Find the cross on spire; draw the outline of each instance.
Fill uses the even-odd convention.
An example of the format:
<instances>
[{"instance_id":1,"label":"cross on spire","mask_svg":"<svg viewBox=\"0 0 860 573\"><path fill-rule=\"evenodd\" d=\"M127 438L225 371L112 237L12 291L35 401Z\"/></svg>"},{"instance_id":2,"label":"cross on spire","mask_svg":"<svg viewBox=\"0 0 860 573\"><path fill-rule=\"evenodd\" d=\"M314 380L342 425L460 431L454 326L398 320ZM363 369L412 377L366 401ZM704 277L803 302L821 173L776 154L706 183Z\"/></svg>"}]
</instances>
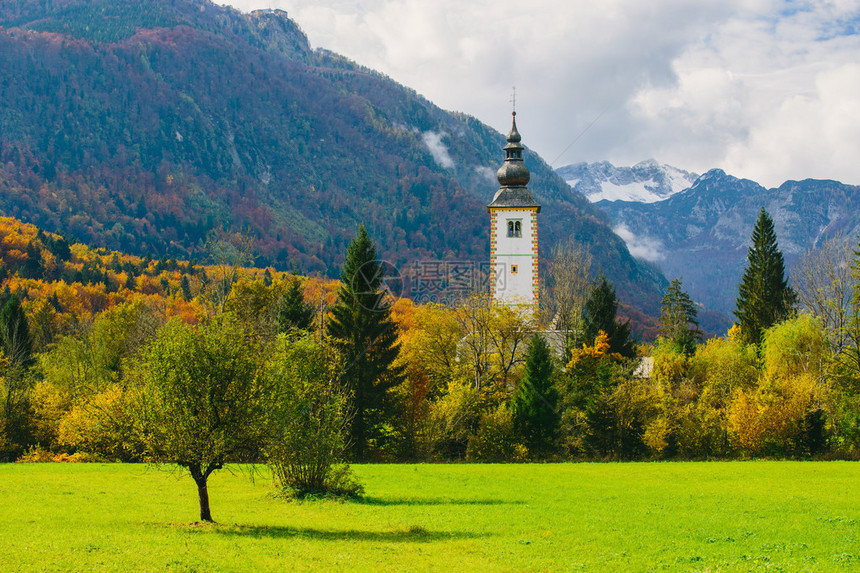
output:
<instances>
[{"instance_id":1,"label":"cross on spire","mask_svg":"<svg viewBox=\"0 0 860 573\"><path fill-rule=\"evenodd\" d=\"M510 101L512 104L512 112L515 117L516 113L516 88L514 85L512 88L512 96Z\"/></svg>"}]
</instances>

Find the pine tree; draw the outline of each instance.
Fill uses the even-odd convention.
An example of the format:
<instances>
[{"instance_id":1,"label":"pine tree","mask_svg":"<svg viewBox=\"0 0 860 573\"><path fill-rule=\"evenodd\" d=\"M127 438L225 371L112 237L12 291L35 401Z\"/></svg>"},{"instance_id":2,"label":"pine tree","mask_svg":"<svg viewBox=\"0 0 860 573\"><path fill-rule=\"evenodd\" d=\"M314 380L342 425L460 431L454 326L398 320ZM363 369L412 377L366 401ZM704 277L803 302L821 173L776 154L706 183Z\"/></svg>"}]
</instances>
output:
<instances>
[{"instance_id":1,"label":"pine tree","mask_svg":"<svg viewBox=\"0 0 860 573\"><path fill-rule=\"evenodd\" d=\"M610 347L609 352L630 358L636 356L635 342L631 337L631 328L629 320L619 323L616 319L618 304L615 288L609 283L605 277L601 276L599 282L594 288L586 304L583 319L583 335L588 344L592 344L601 330L608 335Z\"/></svg>"},{"instance_id":2,"label":"pine tree","mask_svg":"<svg viewBox=\"0 0 860 573\"><path fill-rule=\"evenodd\" d=\"M397 342L398 330L390 315L390 306L382 286L382 267L376 256L375 247L363 225L349 246L343 268L337 302L331 309L331 317L326 326L327 334L332 337L343 355L345 366L343 377L346 387L350 392L352 419L350 425L351 447L355 461L365 459L369 441L378 437L388 403L388 391L403 381L403 368L392 366L400 351Z\"/></svg>"},{"instance_id":3,"label":"pine tree","mask_svg":"<svg viewBox=\"0 0 860 573\"><path fill-rule=\"evenodd\" d=\"M12 294L6 301L0 310L0 341L4 353L9 362L10 369L20 371L30 366L33 362L32 353L32 342L30 334L28 321L17 294Z\"/></svg>"},{"instance_id":4,"label":"pine tree","mask_svg":"<svg viewBox=\"0 0 860 573\"><path fill-rule=\"evenodd\" d=\"M183 273L182 279L180 284L180 288L183 298L187 301L191 301L193 297L192 294L189 280L187 275Z\"/></svg>"},{"instance_id":5,"label":"pine tree","mask_svg":"<svg viewBox=\"0 0 860 573\"><path fill-rule=\"evenodd\" d=\"M27 393L28 383L26 372L33 365L32 344L28 321L17 294L9 295L5 290L0 300L5 300L0 309L0 346L7 361L7 367L3 373L4 379L4 392L0 425L4 427L7 445L14 449L27 442L28 427L27 414Z\"/></svg>"},{"instance_id":6,"label":"pine tree","mask_svg":"<svg viewBox=\"0 0 860 573\"><path fill-rule=\"evenodd\" d=\"M660 323L660 332L663 337L677 345L679 349L688 354L692 354L695 350L696 342L702 338L702 332L699 328L697 317L697 308L686 292L682 288L681 278L672 280L662 300Z\"/></svg>"},{"instance_id":7,"label":"pine tree","mask_svg":"<svg viewBox=\"0 0 860 573\"><path fill-rule=\"evenodd\" d=\"M513 397L512 407L514 418L514 427L525 440L529 453L535 458L551 452L558 432L559 418L557 407L559 396L553 382L553 367L550 348L545 339L539 335L535 335L531 341L526 359L525 376Z\"/></svg>"},{"instance_id":8,"label":"pine tree","mask_svg":"<svg viewBox=\"0 0 860 573\"><path fill-rule=\"evenodd\" d=\"M280 332L284 332L292 328L296 328L304 330L309 330L313 322L314 314L314 310L312 306L305 302L303 293L300 282L297 278L293 278L287 291L283 296L278 313L278 324Z\"/></svg>"},{"instance_id":9,"label":"pine tree","mask_svg":"<svg viewBox=\"0 0 860 573\"><path fill-rule=\"evenodd\" d=\"M748 264L739 286L739 292L734 313L741 328L741 336L746 343L759 344L763 331L774 324L788 318L794 310L796 295L787 283L783 256L778 248L776 235L773 222L766 210L762 208L752 234L752 243L748 252Z\"/></svg>"}]
</instances>

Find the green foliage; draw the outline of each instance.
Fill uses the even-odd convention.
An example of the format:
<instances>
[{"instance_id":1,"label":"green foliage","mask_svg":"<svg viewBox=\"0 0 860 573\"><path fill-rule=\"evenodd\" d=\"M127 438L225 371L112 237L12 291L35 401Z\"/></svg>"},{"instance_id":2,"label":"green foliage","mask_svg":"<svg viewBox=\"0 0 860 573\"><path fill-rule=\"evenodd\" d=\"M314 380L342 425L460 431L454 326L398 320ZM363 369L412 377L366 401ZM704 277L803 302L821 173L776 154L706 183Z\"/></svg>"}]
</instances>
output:
<instances>
[{"instance_id":1,"label":"green foliage","mask_svg":"<svg viewBox=\"0 0 860 573\"><path fill-rule=\"evenodd\" d=\"M829 367L830 357L828 350L828 340L820 322L811 315L803 313L793 318L772 326L763 333L761 348L762 360L766 375L771 378L780 378L785 379L802 374L810 374L815 380L823 381Z\"/></svg>"},{"instance_id":2,"label":"green foliage","mask_svg":"<svg viewBox=\"0 0 860 573\"><path fill-rule=\"evenodd\" d=\"M671 281L661 302L660 330L661 336L670 341L688 354L693 354L697 341L702 339L702 332L698 326L697 316L698 312L696 306L685 291L683 291L680 277Z\"/></svg>"},{"instance_id":3,"label":"green foliage","mask_svg":"<svg viewBox=\"0 0 860 573\"><path fill-rule=\"evenodd\" d=\"M33 382L28 372L33 362L32 351L32 343L28 321L17 294L5 297L5 302L0 309L0 377L0 397L2 428L5 439L0 442L0 451L7 451L15 456L30 439L30 430L27 418L29 406L27 393Z\"/></svg>"},{"instance_id":4,"label":"green foliage","mask_svg":"<svg viewBox=\"0 0 860 573\"><path fill-rule=\"evenodd\" d=\"M628 459L642 456L646 449L642 437L646 422L644 412L650 404L646 396L650 383L632 379L630 362L623 359L619 354L610 352L608 336L601 331L594 341L594 345L573 350L571 359L561 383L562 391L562 418L566 444L570 453L581 457L603 459Z\"/></svg>"},{"instance_id":5,"label":"green foliage","mask_svg":"<svg viewBox=\"0 0 860 573\"><path fill-rule=\"evenodd\" d=\"M39 370L46 382L70 394L77 402L84 403L89 398L112 386L126 384L125 376L131 364L139 355L142 348L154 337L157 330L163 323L163 318L143 301L139 300L120 305L104 312L97 317L90 327L85 329L76 336L63 336L51 349L40 355Z\"/></svg>"},{"instance_id":6,"label":"green foliage","mask_svg":"<svg viewBox=\"0 0 860 573\"><path fill-rule=\"evenodd\" d=\"M425 454L428 460L439 459L462 459L466 457L468 446L481 417L480 395L468 381L455 379L449 383L447 392L432 404L424 433L425 442L424 446Z\"/></svg>"},{"instance_id":7,"label":"green foliage","mask_svg":"<svg viewBox=\"0 0 860 573\"><path fill-rule=\"evenodd\" d=\"M746 343L758 344L765 329L787 318L794 312L796 296L786 280L783 256L778 247L773 221L764 208L762 208L752 233L751 244L748 253L748 264L739 287L735 315L741 328L741 335Z\"/></svg>"},{"instance_id":8,"label":"green foliage","mask_svg":"<svg viewBox=\"0 0 860 573\"><path fill-rule=\"evenodd\" d=\"M183 275L180 285L180 290L184 299L187 301L191 301L193 297L191 290L190 283L187 275Z\"/></svg>"},{"instance_id":9,"label":"green foliage","mask_svg":"<svg viewBox=\"0 0 860 573\"><path fill-rule=\"evenodd\" d=\"M156 463L176 464L188 470L198 487L201 521L212 521L207 484L209 476L229 462L253 456L271 428L272 387L269 378L261 375L260 349L254 339L241 328L235 318L228 314L219 316L206 325L193 328L174 320L163 327L156 338L144 351L140 368L140 384L138 402L142 438L148 459Z\"/></svg>"},{"instance_id":10,"label":"green foliage","mask_svg":"<svg viewBox=\"0 0 860 573\"><path fill-rule=\"evenodd\" d=\"M712 403L713 407L720 409L728 405L737 390L752 388L758 381L760 364L756 348L735 340L715 338L698 347L690 365L691 375L698 386L703 388L703 395Z\"/></svg>"},{"instance_id":11,"label":"green foliage","mask_svg":"<svg viewBox=\"0 0 860 573\"><path fill-rule=\"evenodd\" d=\"M397 324L392 321L386 291L382 288L383 268L377 259L375 247L362 224L355 239L351 242L345 259L337 303L331 308L331 317L326 326L327 333L343 354L345 369L343 373L344 384L350 395L350 411L352 418L350 425L350 437L354 460L362 460L367 456L369 443L382 437L384 414L389 404L389 390L403 382L403 367L393 365L399 353Z\"/></svg>"},{"instance_id":12,"label":"green foliage","mask_svg":"<svg viewBox=\"0 0 860 573\"><path fill-rule=\"evenodd\" d=\"M16 293L8 297L0 310L0 343L5 356L9 361L9 368L19 375L32 365L32 341L30 333L28 320L21 305L20 298Z\"/></svg>"},{"instance_id":13,"label":"green foliage","mask_svg":"<svg viewBox=\"0 0 860 573\"><path fill-rule=\"evenodd\" d=\"M111 386L77 403L72 403L68 411L64 413L57 426L56 445L65 450L74 450L76 455L93 457L101 460L122 461L141 461L143 457L143 446L139 438L136 425L134 394L119 386Z\"/></svg>"},{"instance_id":14,"label":"green foliage","mask_svg":"<svg viewBox=\"0 0 860 573\"><path fill-rule=\"evenodd\" d=\"M299 278L293 278L290 282L289 286L283 295L278 307L278 326L280 332L286 332L292 328L307 330L312 327L314 316L314 310L312 306L305 301Z\"/></svg>"},{"instance_id":15,"label":"green foliage","mask_svg":"<svg viewBox=\"0 0 860 573\"><path fill-rule=\"evenodd\" d=\"M537 458L553 453L556 448L559 424L559 415L558 408L559 394L555 387L554 372L550 347L542 335L536 335L531 338L525 366L525 374L512 398L512 409L514 417L514 427L519 435L523 438L531 456Z\"/></svg>"},{"instance_id":16,"label":"green foliage","mask_svg":"<svg viewBox=\"0 0 860 573\"><path fill-rule=\"evenodd\" d=\"M589 298L586 302L583 320L583 333L585 341L594 341L600 331L607 333L611 353L617 353L625 357L631 358L636 356L635 341L631 339L631 329L630 320L620 323L616 320L618 305L615 289L603 275L593 289Z\"/></svg>"},{"instance_id":17,"label":"green foliage","mask_svg":"<svg viewBox=\"0 0 860 573\"><path fill-rule=\"evenodd\" d=\"M267 366L267 374L278 389L272 437L266 446L266 456L276 482L300 498L310 494L356 495L362 493L362 487L351 476L348 466L340 465L344 460L348 419L346 411L349 401L339 379L340 360L333 348L308 336L292 339L281 335Z\"/></svg>"},{"instance_id":18,"label":"green foliage","mask_svg":"<svg viewBox=\"0 0 860 573\"><path fill-rule=\"evenodd\" d=\"M502 404L497 409L481 414L476 433L469 438L466 454L467 459L475 461L490 462L499 462L526 461L529 451L521 442L520 436L515 427L514 415L506 405Z\"/></svg>"}]
</instances>

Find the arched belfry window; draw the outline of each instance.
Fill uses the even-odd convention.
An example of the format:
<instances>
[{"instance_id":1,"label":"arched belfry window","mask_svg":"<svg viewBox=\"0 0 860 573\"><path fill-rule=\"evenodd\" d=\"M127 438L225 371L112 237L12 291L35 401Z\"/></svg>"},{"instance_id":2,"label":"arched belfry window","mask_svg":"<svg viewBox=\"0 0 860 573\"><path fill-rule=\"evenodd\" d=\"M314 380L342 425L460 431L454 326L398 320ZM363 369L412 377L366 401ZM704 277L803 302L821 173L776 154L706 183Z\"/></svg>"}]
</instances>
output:
<instances>
[{"instance_id":1,"label":"arched belfry window","mask_svg":"<svg viewBox=\"0 0 860 573\"><path fill-rule=\"evenodd\" d=\"M520 220L507 220L507 236L510 237L517 237L517 238L522 236L522 229Z\"/></svg>"}]
</instances>

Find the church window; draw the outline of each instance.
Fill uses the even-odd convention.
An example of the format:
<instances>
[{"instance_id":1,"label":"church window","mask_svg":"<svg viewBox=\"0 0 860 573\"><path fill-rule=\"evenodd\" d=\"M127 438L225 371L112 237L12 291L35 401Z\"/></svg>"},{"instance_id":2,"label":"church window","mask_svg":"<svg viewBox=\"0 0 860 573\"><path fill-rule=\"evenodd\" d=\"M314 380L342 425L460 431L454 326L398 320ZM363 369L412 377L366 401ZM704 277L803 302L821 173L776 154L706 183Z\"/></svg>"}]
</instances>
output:
<instances>
[{"instance_id":1,"label":"church window","mask_svg":"<svg viewBox=\"0 0 860 573\"><path fill-rule=\"evenodd\" d=\"M507 237L521 237L522 235L521 220L507 220Z\"/></svg>"},{"instance_id":2,"label":"church window","mask_svg":"<svg viewBox=\"0 0 860 573\"><path fill-rule=\"evenodd\" d=\"M517 274L518 270L518 266L516 265L511 265L511 273L513 274Z\"/></svg>"}]
</instances>

